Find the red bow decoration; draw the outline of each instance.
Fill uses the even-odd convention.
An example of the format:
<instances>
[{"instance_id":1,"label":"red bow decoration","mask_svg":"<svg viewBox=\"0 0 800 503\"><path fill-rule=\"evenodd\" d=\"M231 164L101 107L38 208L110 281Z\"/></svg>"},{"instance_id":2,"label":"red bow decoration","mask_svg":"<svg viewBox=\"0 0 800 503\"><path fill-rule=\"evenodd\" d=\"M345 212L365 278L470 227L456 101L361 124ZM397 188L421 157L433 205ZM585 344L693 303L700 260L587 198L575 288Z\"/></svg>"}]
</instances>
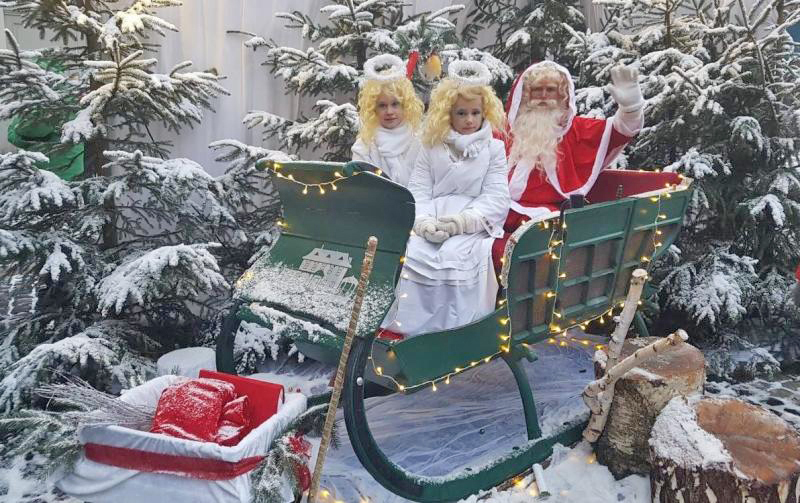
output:
<instances>
[{"instance_id":1,"label":"red bow decoration","mask_svg":"<svg viewBox=\"0 0 800 503\"><path fill-rule=\"evenodd\" d=\"M311 443L304 439L303 433L295 432L292 436L288 437L287 442L291 451L307 461L310 460L311 448ZM311 482L311 476L309 468L306 462L300 462L294 461L294 470L301 492L309 489Z\"/></svg>"},{"instance_id":2,"label":"red bow decoration","mask_svg":"<svg viewBox=\"0 0 800 503\"><path fill-rule=\"evenodd\" d=\"M420 55L418 50L414 50L409 53L408 61L406 69L406 75L409 80L412 78L415 69Z\"/></svg>"}]
</instances>

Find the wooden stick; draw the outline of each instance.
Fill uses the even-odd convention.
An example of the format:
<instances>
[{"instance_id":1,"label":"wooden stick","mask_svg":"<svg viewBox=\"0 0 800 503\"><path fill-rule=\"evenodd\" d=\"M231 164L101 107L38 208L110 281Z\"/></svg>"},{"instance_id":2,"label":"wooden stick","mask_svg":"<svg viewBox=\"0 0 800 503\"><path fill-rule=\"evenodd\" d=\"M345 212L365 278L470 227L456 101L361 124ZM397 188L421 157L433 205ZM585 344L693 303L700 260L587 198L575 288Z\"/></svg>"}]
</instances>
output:
<instances>
[{"instance_id":1,"label":"wooden stick","mask_svg":"<svg viewBox=\"0 0 800 503\"><path fill-rule=\"evenodd\" d=\"M680 329L664 338L654 342L638 350L607 371L603 377L588 384L583 393L583 399L592 412L589 423L583 433L583 438L592 443L598 439L604 428L611 406L615 384L626 372L659 353L676 347L688 340L688 335L684 330Z\"/></svg>"},{"instance_id":2,"label":"wooden stick","mask_svg":"<svg viewBox=\"0 0 800 503\"><path fill-rule=\"evenodd\" d=\"M606 362L606 371L609 371L617 362L621 353L622 347L638 307L638 303L641 297L644 285L648 275L644 269L637 269L633 271L627 296L623 309L619 317L619 320L611 337L608 349L608 358Z\"/></svg>"},{"instance_id":3,"label":"wooden stick","mask_svg":"<svg viewBox=\"0 0 800 503\"><path fill-rule=\"evenodd\" d=\"M313 475L307 498L307 503L315 503L321 477L324 462L329 444L343 385L347 361L356 332L362 304L368 281L371 272L378 239L372 235L368 240L361 269L361 273L357 287L348 328L346 334L335 377L333 389L325 419L320 446L317 457Z\"/></svg>"}]
</instances>

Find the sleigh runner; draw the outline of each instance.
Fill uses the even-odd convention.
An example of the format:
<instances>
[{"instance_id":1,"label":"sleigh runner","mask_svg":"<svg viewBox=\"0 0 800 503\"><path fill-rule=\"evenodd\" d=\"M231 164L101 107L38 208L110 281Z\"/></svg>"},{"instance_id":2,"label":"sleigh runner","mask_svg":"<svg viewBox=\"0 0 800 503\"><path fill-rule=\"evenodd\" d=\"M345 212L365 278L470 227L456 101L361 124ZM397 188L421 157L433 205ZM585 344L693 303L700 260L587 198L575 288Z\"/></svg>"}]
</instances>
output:
<instances>
[{"instance_id":1,"label":"sleigh runner","mask_svg":"<svg viewBox=\"0 0 800 503\"><path fill-rule=\"evenodd\" d=\"M414 218L413 200L408 190L368 171L344 177L341 164L308 162L268 163L284 207L280 237L270 253L257 261L237 283L238 306L226 320L217 348L217 368L233 373L233 341L241 320L258 323L291 338L303 355L333 364L338 360L352 302L353 284L368 236L378 237L378 247L357 333L348 362L344 393L344 415L350 441L363 466L383 485L400 496L417 501L455 500L495 485L551 455L553 444L578 441L586 422L578 420L553 431L541 430L530 386L519 361L537 359L529 345L544 341L557 343L567 329L597 318L604 320L625 296L631 273L659 256L676 238L688 203L690 181L672 173L604 171L587 197L591 205L550 214L517 230L506 248L496 311L466 326L391 343L374 336L392 301L406 243ZM511 369L520 392L529 441L482 468L446 477L421 477L410 474L385 457L371 435L364 408L364 389L367 381L398 392L410 392L443 385L459 373L494 358L502 358ZM640 332L647 332L643 322L637 321Z\"/></svg>"}]
</instances>

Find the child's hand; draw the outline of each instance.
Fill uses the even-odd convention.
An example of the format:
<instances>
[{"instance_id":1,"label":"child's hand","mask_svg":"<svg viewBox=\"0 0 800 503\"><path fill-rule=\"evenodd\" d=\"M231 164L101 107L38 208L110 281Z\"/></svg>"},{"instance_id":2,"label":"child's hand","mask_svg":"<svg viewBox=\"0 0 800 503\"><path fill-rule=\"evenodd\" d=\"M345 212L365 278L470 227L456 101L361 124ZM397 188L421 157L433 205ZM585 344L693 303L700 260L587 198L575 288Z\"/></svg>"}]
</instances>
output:
<instances>
[{"instance_id":1,"label":"child's hand","mask_svg":"<svg viewBox=\"0 0 800 503\"><path fill-rule=\"evenodd\" d=\"M437 219L436 224L436 229L445 232L451 236L460 234L464 233L460 229L459 223L457 220L456 216L445 216Z\"/></svg>"},{"instance_id":2,"label":"child's hand","mask_svg":"<svg viewBox=\"0 0 800 503\"><path fill-rule=\"evenodd\" d=\"M427 241L438 244L443 242L448 239L449 239L450 235L445 231L437 230L432 233L427 233L423 236Z\"/></svg>"},{"instance_id":3,"label":"child's hand","mask_svg":"<svg viewBox=\"0 0 800 503\"><path fill-rule=\"evenodd\" d=\"M467 209L458 214L439 217L436 223L436 228L446 232L451 236L462 234L472 234L482 230L482 224L479 216L471 210Z\"/></svg>"},{"instance_id":4,"label":"child's hand","mask_svg":"<svg viewBox=\"0 0 800 503\"><path fill-rule=\"evenodd\" d=\"M432 243L441 243L450 237L450 234L437 228L437 220L432 217L423 217L416 220L413 229L414 233Z\"/></svg>"}]
</instances>

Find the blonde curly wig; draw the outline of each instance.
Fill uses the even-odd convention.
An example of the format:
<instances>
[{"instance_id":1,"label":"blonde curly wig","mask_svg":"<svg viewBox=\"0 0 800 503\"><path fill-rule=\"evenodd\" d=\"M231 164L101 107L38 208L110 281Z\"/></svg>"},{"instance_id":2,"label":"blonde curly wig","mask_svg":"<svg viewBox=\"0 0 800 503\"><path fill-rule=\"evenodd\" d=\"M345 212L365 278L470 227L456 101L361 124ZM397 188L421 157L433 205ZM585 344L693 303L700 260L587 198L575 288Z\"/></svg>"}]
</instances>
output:
<instances>
[{"instance_id":1,"label":"blonde curly wig","mask_svg":"<svg viewBox=\"0 0 800 503\"><path fill-rule=\"evenodd\" d=\"M458 97L470 100L480 97L482 101L484 120L488 120L494 130L505 132L505 116L502 103L496 95L491 87L487 85L467 85L449 77L442 80L432 91L429 108L423 127L421 135L424 145L431 147L444 141L451 127L450 120L450 112Z\"/></svg>"},{"instance_id":2,"label":"blonde curly wig","mask_svg":"<svg viewBox=\"0 0 800 503\"><path fill-rule=\"evenodd\" d=\"M418 98L411 82L405 78L386 81L372 80L366 80L358 95L358 108L361 126L358 136L366 145L374 139L379 123L377 111L377 98L382 93L396 97L401 103L404 113L404 119L415 131L421 124L424 107L422 101Z\"/></svg>"}]
</instances>

